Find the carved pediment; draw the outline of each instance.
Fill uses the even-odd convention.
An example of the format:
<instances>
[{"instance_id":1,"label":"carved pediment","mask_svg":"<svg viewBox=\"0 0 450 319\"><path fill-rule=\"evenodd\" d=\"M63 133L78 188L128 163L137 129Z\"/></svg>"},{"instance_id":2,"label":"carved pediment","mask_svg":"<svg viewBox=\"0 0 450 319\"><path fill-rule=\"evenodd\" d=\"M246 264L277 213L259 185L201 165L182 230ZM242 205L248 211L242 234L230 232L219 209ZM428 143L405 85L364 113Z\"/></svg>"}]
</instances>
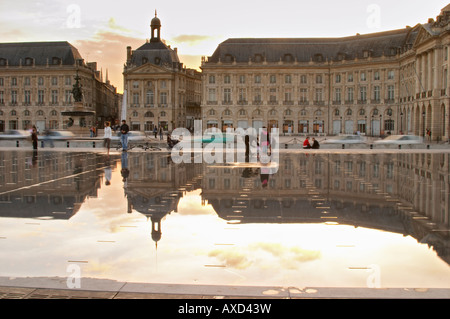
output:
<instances>
[{"instance_id":1,"label":"carved pediment","mask_svg":"<svg viewBox=\"0 0 450 319\"><path fill-rule=\"evenodd\" d=\"M131 73L138 74L156 74L167 73L167 70L158 66L148 63L134 69Z\"/></svg>"},{"instance_id":2,"label":"carved pediment","mask_svg":"<svg viewBox=\"0 0 450 319\"><path fill-rule=\"evenodd\" d=\"M416 47L425 42L429 39L433 37L433 35L427 30L422 26L421 26L418 34L416 38L414 43L414 47Z\"/></svg>"}]
</instances>

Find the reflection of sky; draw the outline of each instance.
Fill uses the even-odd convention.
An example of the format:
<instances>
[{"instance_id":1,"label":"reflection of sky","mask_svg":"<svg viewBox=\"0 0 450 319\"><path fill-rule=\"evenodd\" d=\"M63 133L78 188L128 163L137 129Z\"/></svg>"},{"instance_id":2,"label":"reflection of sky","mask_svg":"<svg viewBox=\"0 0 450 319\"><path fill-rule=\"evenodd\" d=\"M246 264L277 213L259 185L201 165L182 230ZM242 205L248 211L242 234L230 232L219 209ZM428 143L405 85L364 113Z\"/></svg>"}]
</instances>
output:
<instances>
[{"instance_id":1,"label":"reflection of sky","mask_svg":"<svg viewBox=\"0 0 450 319\"><path fill-rule=\"evenodd\" d=\"M76 215L69 220L14 219L0 218L0 276L20 277L47 276L68 277L67 267L73 262L79 262L84 277L112 279L120 281L159 283L250 285L358 287L366 287L368 278L378 269L381 287L450 287L450 267L444 262L426 245L418 244L414 238L392 233L349 226L318 224L232 224L220 219L210 205L202 205L199 191L188 193L179 202L178 212L166 215L161 224L162 237L157 246L151 237L151 222L145 216L134 211L129 215L120 172L116 169L112 175L111 186L105 186L104 181L97 198L88 198Z\"/></svg>"}]
</instances>

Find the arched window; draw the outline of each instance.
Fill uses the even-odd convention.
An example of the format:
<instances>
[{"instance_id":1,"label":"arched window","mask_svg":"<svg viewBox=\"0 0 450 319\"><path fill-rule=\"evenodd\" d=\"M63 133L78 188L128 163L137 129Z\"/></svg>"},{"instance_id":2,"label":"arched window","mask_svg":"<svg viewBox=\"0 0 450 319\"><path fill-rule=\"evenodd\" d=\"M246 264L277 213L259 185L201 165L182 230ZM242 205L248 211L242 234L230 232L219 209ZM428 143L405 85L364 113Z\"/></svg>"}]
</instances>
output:
<instances>
[{"instance_id":1,"label":"arched window","mask_svg":"<svg viewBox=\"0 0 450 319\"><path fill-rule=\"evenodd\" d=\"M56 110L52 110L50 114L52 116L57 116L58 114Z\"/></svg>"},{"instance_id":2,"label":"arched window","mask_svg":"<svg viewBox=\"0 0 450 319\"><path fill-rule=\"evenodd\" d=\"M350 109L348 109L346 113L346 115L351 116L352 114L352 110Z\"/></svg>"},{"instance_id":3,"label":"arched window","mask_svg":"<svg viewBox=\"0 0 450 319\"><path fill-rule=\"evenodd\" d=\"M162 111L160 114L161 117L165 117L166 116L166 112Z\"/></svg>"},{"instance_id":4,"label":"arched window","mask_svg":"<svg viewBox=\"0 0 450 319\"><path fill-rule=\"evenodd\" d=\"M231 111L228 109L227 108L224 112L224 116L231 116Z\"/></svg>"},{"instance_id":5,"label":"arched window","mask_svg":"<svg viewBox=\"0 0 450 319\"><path fill-rule=\"evenodd\" d=\"M340 113L339 109L336 109L335 112L335 116L339 116L340 114Z\"/></svg>"},{"instance_id":6,"label":"arched window","mask_svg":"<svg viewBox=\"0 0 450 319\"><path fill-rule=\"evenodd\" d=\"M37 116L44 116L44 112L42 110L38 110L36 113Z\"/></svg>"},{"instance_id":7,"label":"arched window","mask_svg":"<svg viewBox=\"0 0 450 319\"><path fill-rule=\"evenodd\" d=\"M31 114L31 112L29 110L25 110L24 112L24 116L30 116Z\"/></svg>"},{"instance_id":8,"label":"arched window","mask_svg":"<svg viewBox=\"0 0 450 319\"><path fill-rule=\"evenodd\" d=\"M154 117L154 114L151 112L149 111L145 113L144 117Z\"/></svg>"},{"instance_id":9,"label":"arched window","mask_svg":"<svg viewBox=\"0 0 450 319\"><path fill-rule=\"evenodd\" d=\"M16 116L17 114L18 113L14 110L13 110L10 112L11 116Z\"/></svg>"},{"instance_id":10,"label":"arched window","mask_svg":"<svg viewBox=\"0 0 450 319\"><path fill-rule=\"evenodd\" d=\"M211 116L214 116L216 114L214 110L211 109L209 112L210 117Z\"/></svg>"}]
</instances>

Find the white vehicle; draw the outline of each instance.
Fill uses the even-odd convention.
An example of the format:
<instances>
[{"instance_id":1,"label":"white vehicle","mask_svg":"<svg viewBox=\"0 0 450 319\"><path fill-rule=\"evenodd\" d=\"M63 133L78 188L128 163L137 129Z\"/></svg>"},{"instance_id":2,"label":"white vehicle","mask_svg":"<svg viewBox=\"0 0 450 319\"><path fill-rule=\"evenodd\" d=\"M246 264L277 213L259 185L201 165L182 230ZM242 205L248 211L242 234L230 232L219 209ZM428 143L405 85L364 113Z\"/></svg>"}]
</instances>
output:
<instances>
[{"instance_id":1,"label":"white vehicle","mask_svg":"<svg viewBox=\"0 0 450 319\"><path fill-rule=\"evenodd\" d=\"M362 136L358 135L342 135L340 136L332 137L329 139L324 140L320 143L325 144L350 144L365 143L365 139Z\"/></svg>"},{"instance_id":2,"label":"white vehicle","mask_svg":"<svg viewBox=\"0 0 450 319\"><path fill-rule=\"evenodd\" d=\"M392 135L387 137L384 139L373 142L376 144L382 144L380 145L387 144L403 145L408 144L420 144L423 142L421 137L412 135Z\"/></svg>"},{"instance_id":3,"label":"white vehicle","mask_svg":"<svg viewBox=\"0 0 450 319\"><path fill-rule=\"evenodd\" d=\"M24 139L31 138L31 134L29 131L23 130L8 130L8 131L1 133L0 134L0 139Z\"/></svg>"},{"instance_id":4,"label":"white vehicle","mask_svg":"<svg viewBox=\"0 0 450 319\"><path fill-rule=\"evenodd\" d=\"M69 140L74 138L75 136L72 132L68 131L56 131L50 130L52 131L45 132L41 135L38 136L39 139L46 140Z\"/></svg>"},{"instance_id":5,"label":"white vehicle","mask_svg":"<svg viewBox=\"0 0 450 319\"><path fill-rule=\"evenodd\" d=\"M128 141L131 142L147 142L148 140L148 138L144 132L138 131L129 131L128 134ZM122 133L118 132L114 135L113 134L111 140L114 141L120 142L120 138L121 134Z\"/></svg>"}]
</instances>

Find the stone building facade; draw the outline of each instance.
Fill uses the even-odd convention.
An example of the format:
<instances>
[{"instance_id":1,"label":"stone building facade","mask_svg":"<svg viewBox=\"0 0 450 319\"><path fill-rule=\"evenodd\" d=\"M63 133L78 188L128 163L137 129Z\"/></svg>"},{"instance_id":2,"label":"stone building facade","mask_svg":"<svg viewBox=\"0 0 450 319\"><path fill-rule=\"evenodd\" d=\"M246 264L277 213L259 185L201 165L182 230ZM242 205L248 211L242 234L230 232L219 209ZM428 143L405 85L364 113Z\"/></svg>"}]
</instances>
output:
<instances>
[{"instance_id":1,"label":"stone building facade","mask_svg":"<svg viewBox=\"0 0 450 319\"><path fill-rule=\"evenodd\" d=\"M126 90L127 102L126 100L127 115L126 119L131 125L131 130L151 132L155 127L162 127L164 131L171 131L178 127L193 127L194 120L201 118L200 104L201 100L201 76L199 71L185 68L178 58L177 48L173 49L166 45L161 38L161 20L155 16L151 22L151 39L135 50L127 46L127 59L124 69L124 93Z\"/></svg>"},{"instance_id":2,"label":"stone building facade","mask_svg":"<svg viewBox=\"0 0 450 319\"><path fill-rule=\"evenodd\" d=\"M435 21L431 19L426 23L398 30L339 38L297 38L293 39L271 38L245 38L229 39L220 44L212 56L202 58L203 83L202 106L202 127L216 127L224 131L227 127L277 127L283 134L316 135L331 135L360 133L369 136L382 136L388 134L407 134L424 135L427 130L432 131L432 140L447 141L449 137L448 65L449 25L450 6L444 8Z\"/></svg>"},{"instance_id":3,"label":"stone building facade","mask_svg":"<svg viewBox=\"0 0 450 319\"><path fill-rule=\"evenodd\" d=\"M111 85L107 79L103 83L101 71L97 70L96 62L86 63L74 46L67 42L36 42L32 43L0 43L0 132L12 129L28 129L35 124L40 132L48 129L55 129L64 130L68 128L70 117L63 114L76 111L72 91L76 76L78 75L82 86L83 96L81 108L77 106L78 110L92 115L80 119L80 124L84 127L95 125L101 126L104 120L111 120L117 117L118 111L118 96L115 87Z\"/></svg>"}]
</instances>

